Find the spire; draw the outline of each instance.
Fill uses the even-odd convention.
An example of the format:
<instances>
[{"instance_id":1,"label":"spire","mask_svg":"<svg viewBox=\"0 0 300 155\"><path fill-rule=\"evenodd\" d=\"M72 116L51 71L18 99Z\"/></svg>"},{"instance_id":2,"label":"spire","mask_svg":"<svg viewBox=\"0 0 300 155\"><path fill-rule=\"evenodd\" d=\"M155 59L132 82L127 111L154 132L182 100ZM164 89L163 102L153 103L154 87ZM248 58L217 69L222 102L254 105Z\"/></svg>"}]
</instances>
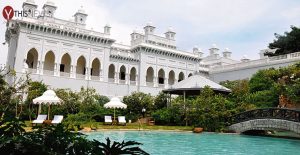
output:
<instances>
[{"instance_id":1,"label":"spire","mask_svg":"<svg viewBox=\"0 0 300 155\"><path fill-rule=\"evenodd\" d=\"M227 58L231 58L231 57L232 51L231 53L229 48L225 48L223 53L223 57Z\"/></svg>"},{"instance_id":2,"label":"spire","mask_svg":"<svg viewBox=\"0 0 300 155\"><path fill-rule=\"evenodd\" d=\"M218 54L219 49L216 44L212 44L212 46L209 50L210 52L210 56L217 56Z\"/></svg>"},{"instance_id":3,"label":"spire","mask_svg":"<svg viewBox=\"0 0 300 155\"><path fill-rule=\"evenodd\" d=\"M165 37L168 39L175 40L175 34L176 34L171 26L170 26L165 34Z\"/></svg>"},{"instance_id":4,"label":"spire","mask_svg":"<svg viewBox=\"0 0 300 155\"><path fill-rule=\"evenodd\" d=\"M86 21L88 15L86 14L84 9L82 5L74 15L75 19L75 22L81 24L85 25Z\"/></svg>"}]
</instances>

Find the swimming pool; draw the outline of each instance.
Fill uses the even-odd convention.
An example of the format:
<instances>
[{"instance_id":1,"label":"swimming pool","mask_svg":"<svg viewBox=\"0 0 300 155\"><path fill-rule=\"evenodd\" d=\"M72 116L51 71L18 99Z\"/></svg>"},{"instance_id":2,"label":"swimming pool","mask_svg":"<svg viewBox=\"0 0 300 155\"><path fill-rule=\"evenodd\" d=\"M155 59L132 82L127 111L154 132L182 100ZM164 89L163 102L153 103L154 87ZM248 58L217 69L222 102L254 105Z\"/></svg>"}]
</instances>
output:
<instances>
[{"instance_id":1,"label":"swimming pool","mask_svg":"<svg viewBox=\"0 0 300 155\"><path fill-rule=\"evenodd\" d=\"M105 131L101 132L87 133L87 139L95 139L104 142L106 137L108 137L112 140L119 141L119 142L124 141L133 140L144 144L140 147L146 151L151 154L158 155L194 155L198 154L205 155L211 154L234 155L263 155L274 154L279 155L283 154L290 155L300 155L300 140L295 140L275 138L267 137L251 136L231 134L227 134L207 133L197 134L186 132L171 132L149 131Z\"/></svg>"}]
</instances>

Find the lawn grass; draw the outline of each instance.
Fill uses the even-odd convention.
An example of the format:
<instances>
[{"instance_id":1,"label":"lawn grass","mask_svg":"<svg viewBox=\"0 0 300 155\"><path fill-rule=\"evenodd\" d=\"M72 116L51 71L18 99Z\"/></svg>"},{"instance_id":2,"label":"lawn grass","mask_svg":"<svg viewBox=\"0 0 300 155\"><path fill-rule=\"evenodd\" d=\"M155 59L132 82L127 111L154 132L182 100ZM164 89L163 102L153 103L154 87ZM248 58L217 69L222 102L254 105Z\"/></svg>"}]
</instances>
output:
<instances>
[{"instance_id":1,"label":"lawn grass","mask_svg":"<svg viewBox=\"0 0 300 155\"><path fill-rule=\"evenodd\" d=\"M192 131L193 127L191 126L167 126L155 125L151 125L143 124L139 125L139 123L127 123L126 126L120 125L104 125L103 122L85 122L80 125L81 128L87 127L90 128L97 130L164 130L183 131ZM30 131L32 126L30 122L31 121L25 121L26 127L25 126L26 131Z\"/></svg>"}]
</instances>

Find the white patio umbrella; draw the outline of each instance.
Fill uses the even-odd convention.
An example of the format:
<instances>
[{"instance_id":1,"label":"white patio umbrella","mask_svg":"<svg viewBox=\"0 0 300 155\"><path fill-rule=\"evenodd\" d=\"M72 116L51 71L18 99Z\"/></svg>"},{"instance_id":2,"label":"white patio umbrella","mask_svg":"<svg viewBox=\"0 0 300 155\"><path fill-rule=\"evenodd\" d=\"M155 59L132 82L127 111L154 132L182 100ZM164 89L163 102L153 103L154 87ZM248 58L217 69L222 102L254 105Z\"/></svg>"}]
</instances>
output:
<instances>
[{"instance_id":1,"label":"white patio umbrella","mask_svg":"<svg viewBox=\"0 0 300 155\"><path fill-rule=\"evenodd\" d=\"M61 104L62 102L62 100L58 97L57 97L56 93L52 90L48 90L44 92L43 95L34 99L33 98L33 103L36 104L48 104L48 118L49 120L50 109L50 105L52 104L56 105L57 104Z\"/></svg>"},{"instance_id":2,"label":"white patio umbrella","mask_svg":"<svg viewBox=\"0 0 300 155\"><path fill-rule=\"evenodd\" d=\"M114 121L115 119L115 109L117 108L126 109L127 107L127 105L121 102L119 98L118 97L114 97L110 100L111 101L105 104L104 105L105 108L114 108Z\"/></svg>"}]
</instances>

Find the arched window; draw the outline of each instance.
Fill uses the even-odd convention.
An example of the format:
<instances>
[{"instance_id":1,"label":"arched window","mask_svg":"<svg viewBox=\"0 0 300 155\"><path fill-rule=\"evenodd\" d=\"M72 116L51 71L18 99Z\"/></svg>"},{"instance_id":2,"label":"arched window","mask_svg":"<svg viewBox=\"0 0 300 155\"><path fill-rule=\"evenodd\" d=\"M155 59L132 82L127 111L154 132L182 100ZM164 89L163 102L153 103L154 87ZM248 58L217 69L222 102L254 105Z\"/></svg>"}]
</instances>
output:
<instances>
[{"instance_id":1,"label":"arched window","mask_svg":"<svg viewBox=\"0 0 300 155\"><path fill-rule=\"evenodd\" d=\"M94 76L99 76L100 74L100 70L101 64L98 58L95 58L92 62L91 75Z\"/></svg>"},{"instance_id":2,"label":"arched window","mask_svg":"<svg viewBox=\"0 0 300 155\"><path fill-rule=\"evenodd\" d=\"M115 77L115 67L112 63L109 67L108 76L109 79L114 79Z\"/></svg>"},{"instance_id":3,"label":"arched window","mask_svg":"<svg viewBox=\"0 0 300 155\"><path fill-rule=\"evenodd\" d=\"M50 75L53 74L55 62L55 56L53 52L52 51L48 51L45 56L44 67L45 72L43 73L48 74Z\"/></svg>"},{"instance_id":4,"label":"arched window","mask_svg":"<svg viewBox=\"0 0 300 155\"><path fill-rule=\"evenodd\" d=\"M162 69L160 69L158 73L158 83L160 84L164 84L165 74L164 70Z\"/></svg>"},{"instance_id":5,"label":"arched window","mask_svg":"<svg viewBox=\"0 0 300 155\"><path fill-rule=\"evenodd\" d=\"M169 73L169 77L168 82L169 85L173 85L175 82L175 73L172 69Z\"/></svg>"},{"instance_id":6,"label":"arched window","mask_svg":"<svg viewBox=\"0 0 300 155\"><path fill-rule=\"evenodd\" d=\"M28 68L37 69L38 55L38 53L36 49L34 48L33 48L29 50L27 54L26 62L28 66Z\"/></svg>"},{"instance_id":7,"label":"arched window","mask_svg":"<svg viewBox=\"0 0 300 155\"><path fill-rule=\"evenodd\" d=\"M132 67L130 71L130 81L136 81L136 71L135 67Z\"/></svg>"},{"instance_id":8,"label":"arched window","mask_svg":"<svg viewBox=\"0 0 300 155\"><path fill-rule=\"evenodd\" d=\"M120 68L119 79L121 80L125 80L126 78L126 68L123 64Z\"/></svg>"},{"instance_id":9,"label":"arched window","mask_svg":"<svg viewBox=\"0 0 300 155\"><path fill-rule=\"evenodd\" d=\"M178 82L179 82L185 79L183 71L182 73L181 71L178 78Z\"/></svg>"},{"instance_id":10,"label":"arched window","mask_svg":"<svg viewBox=\"0 0 300 155\"><path fill-rule=\"evenodd\" d=\"M86 69L85 71L86 65L86 58L85 60L84 56L80 56L77 60L76 74L83 75L87 74L86 73Z\"/></svg>"},{"instance_id":11,"label":"arched window","mask_svg":"<svg viewBox=\"0 0 300 155\"><path fill-rule=\"evenodd\" d=\"M150 82L153 83L154 71L152 67L149 67L147 70L146 78L146 82Z\"/></svg>"},{"instance_id":12,"label":"arched window","mask_svg":"<svg viewBox=\"0 0 300 155\"><path fill-rule=\"evenodd\" d=\"M60 72L63 72L70 73L71 63L71 58L69 54L67 53L65 53L62 58L61 61L60 68Z\"/></svg>"}]
</instances>

